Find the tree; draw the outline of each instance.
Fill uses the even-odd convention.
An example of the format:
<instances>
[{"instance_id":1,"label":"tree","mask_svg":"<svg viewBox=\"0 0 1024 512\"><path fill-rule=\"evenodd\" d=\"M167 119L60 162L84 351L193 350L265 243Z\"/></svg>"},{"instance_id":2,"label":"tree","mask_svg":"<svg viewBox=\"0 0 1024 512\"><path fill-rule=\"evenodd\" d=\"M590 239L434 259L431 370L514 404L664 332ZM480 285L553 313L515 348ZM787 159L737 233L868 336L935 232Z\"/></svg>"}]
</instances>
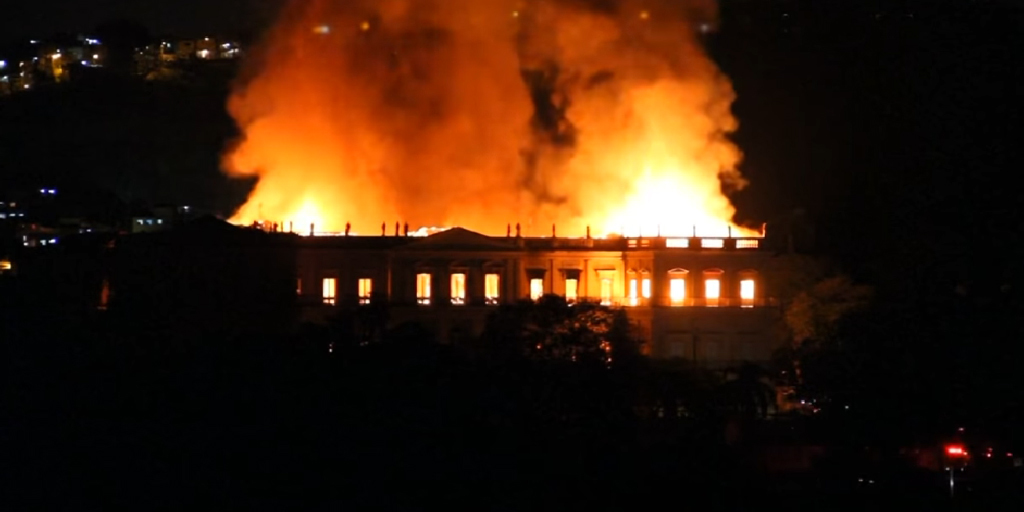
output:
<instances>
[{"instance_id":1,"label":"tree","mask_svg":"<svg viewBox=\"0 0 1024 512\"><path fill-rule=\"evenodd\" d=\"M526 301L500 308L489 319L482 338L487 348L537 359L600 362L610 365L613 361L626 359L638 353L636 341L632 338L627 318L623 311L592 303L568 304L564 297L548 295L536 302Z\"/></svg>"},{"instance_id":2,"label":"tree","mask_svg":"<svg viewBox=\"0 0 1024 512\"><path fill-rule=\"evenodd\" d=\"M850 362L849 354L844 355L840 332L843 322L853 314L867 308L874 290L870 287L857 284L828 261L808 255L787 254L775 257L769 264L766 273L770 280L769 284L778 297L781 316L780 329L789 342L777 355L776 361L783 371L794 379L790 383L800 389L800 395L806 395L813 389L812 395L828 395L824 389L831 386L815 377L813 382L806 381L808 366L813 366L812 375L831 381L845 373L844 369Z\"/></svg>"}]
</instances>

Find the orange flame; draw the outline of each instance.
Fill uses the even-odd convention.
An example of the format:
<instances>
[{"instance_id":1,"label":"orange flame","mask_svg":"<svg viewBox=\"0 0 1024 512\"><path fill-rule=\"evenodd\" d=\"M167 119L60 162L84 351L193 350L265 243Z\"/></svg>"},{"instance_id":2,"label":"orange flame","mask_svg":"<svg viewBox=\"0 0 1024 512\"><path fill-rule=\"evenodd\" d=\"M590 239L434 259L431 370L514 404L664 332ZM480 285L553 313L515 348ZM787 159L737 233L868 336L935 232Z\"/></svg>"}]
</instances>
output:
<instances>
[{"instance_id":1,"label":"orange flame","mask_svg":"<svg viewBox=\"0 0 1024 512\"><path fill-rule=\"evenodd\" d=\"M354 229L373 233L382 222L408 221L416 226L461 226L494 234L521 222L524 234L548 234L555 223L560 234L582 234L589 225L600 233L688 235L695 230L706 235L752 234L731 223L735 211L726 194L746 185L736 169L741 153L726 137L737 126L728 109L734 97L730 84L705 54L693 29L715 15L713 1L621 1L612 7L589 7L581 1L375 0L293 0L267 38L248 81L237 87L228 107L245 135L225 157L224 168L233 175L259 175L259 183L231 220L246 224L259 220L295 225L295 230L340 231L350 222ZM542 82L525 80L527 70Z\"/></svg>"}]
</instances>

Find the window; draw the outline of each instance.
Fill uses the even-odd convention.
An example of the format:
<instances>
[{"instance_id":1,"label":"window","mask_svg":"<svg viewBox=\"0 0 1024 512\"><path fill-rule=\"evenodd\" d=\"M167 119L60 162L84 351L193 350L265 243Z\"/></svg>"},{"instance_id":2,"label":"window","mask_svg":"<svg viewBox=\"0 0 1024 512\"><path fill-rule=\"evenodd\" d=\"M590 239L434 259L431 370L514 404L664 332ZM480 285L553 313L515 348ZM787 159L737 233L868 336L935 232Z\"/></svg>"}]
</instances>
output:
<instances>
[{"instance_id":1,"label":"window","mask_svg":"<svg viewBox=\"0 0 1024 512\"><path fill-rule=\"evenodd\" d=\"M686 281L684 278L676 277L672 277L670 280L670 297L672 305L678 306L683 305L685 298Z\"/></svg>"},{"instance_id":2,"label":"window","mask_svg":"<svg viewBox=\"0 0 1024 512\"><path fill-rule=\"evenodd\" d=\"M709 278L705 280L705 298L708 306L717 306L720 296L720 287L721 283L718 278Z\"/></svg>"},{"instance_id":3,"label":"window","mask_svg":"<svg viewBox=\"0 0 1024 512\"><path fill-rule=\"evenodd\" d=\"M423 305L429 305L431 298L431 275L428 273L418 273L416 281L416 291L417 303Z\"/></svg>"},{"instance_id":4,"label":"window","mask_svg":"<svg viewBox=\"0 0 1024 512\"><path fill-rule=\"evenodd\" d=\"M673 306L684 306L687 298L687 280L689 273L686 269L679 268L668 271L669 285L669 292L670 304Z\"/></svg>"},{"instance_id":5,"label":"window","mask_svg":"<svg viewBox=\"0 0 1024 512\"><path fill-rule=\"evenodd\" d=\"M537 301L543 296L544 290L543 283L543 279L539 278L530 279L530 296L531 300Z\"/></svg>"},{"instance_id":6,"label":"window","mask_svg":"<svg viewBox=\"0 0 1024 512\"><path fill-rule=\"evenodd\" d=\"M322 298L324 304L334 305L336 302L336 278L324 278L322 281Z\"/></svg>"},{"instance_id":7,"label":"window","mask_svg":"<svg viewBox=\"0 0 1024 512\"><path fill-rule=\"evenodd\" d=\"M576 302L578 299L578 285L579 281L575 278L567 278L565 281L565 286L566 290L565 295L567 302L572 303Z\"/></svg>"},{"instance_id":8,"label":"window","mask_svg":"<svg viewBox=\"0 0 1024 512\"><path fill-rule=\"evenodd\" d=\"M466 302L466 274L462 273L451 274L450 284L451 288L451 303L457 305L464 305Z\"/></svg>"},{"instance_id":9,"label":"window","mask_svg":"<svg viewBox=\"0 0 1024 512\"><path fill-rule=\"evenodd\" d=\"M638 304L639 290L639 284L638 279L634 278L629 279L629 303L631 306L635 306Z\"/></svg>"},{"instance_id":10,"label":"window","mask_svg":"<svg viewBox=\"0 0 1024 512\"><path fill-rule=\"evenodd\" d=\"M759 240L737 240L737 249L757 249L759 246Z\"/></svg>"},{"instance_id":11,"label":"window","mask_svg":"<svg viewBox=\"0 0 1024 512\"><path fill-rule=\"evenodd\" d=\"M666 240L666 248L689 248L689 239L681 238L671 238Z\"/></svg>"},{"instance_id":12,"label":"window","mask_svg":"<svg viewBox=\"0 0 1024 512\"><path fill-rule=\"evenodd\" d=\"M499 285L500 287L500 279L499 274L494 273L485 274L485 303L491 305L498 304L500 296Z\"/></svg>"},{"instance_id":13,"label":"window","mask_svg":"<svg viewBox=\"0 0 1024 512\"><path fill-rule=\"evenodd\" d=\"M745 279L740 282L740 291L741 305L744 307L752 307L755 296L755 281L752 279Z\"/></svg>"},{"instance_id":14,"label":"window","mask_svg":"<svg viewBox=\"0 0 1024 512\"><path fill-rule=\"evenodd\" d=\"M650 277L645 277L641 279L641 297L645 299L650 299L652 295L652 283Z\"/></svg>"},{"instance_id":15,"label":"window","mask_svg":"<svg viewBox=\"0 0 1024 512\"><path fill-rule=\"evenodd\" d=\"M724 240L720 239L701 239L701 248L724 248Z\"/></svg>"},{"instance_id":16,"label":"window","mask_svg":"<svg viewBox=\"0 0 1024 512\"><path fill-rule=\"evenodd\" d=\"M601 290L601 305L611 305L612 303L613 283L611 278L603 278L600 280Z\"/></svg>"},{"instance_id":17,"label":"window","mask_svg":"<svg viewBox=\"0 0 1024 512\"><path fill-rule=\"evenodd\" d=\"M369 304L371 299L372 291L372 279L368 278L360 278L358 281L358 296L359 304Z\"/></svg>"}]
</instances>

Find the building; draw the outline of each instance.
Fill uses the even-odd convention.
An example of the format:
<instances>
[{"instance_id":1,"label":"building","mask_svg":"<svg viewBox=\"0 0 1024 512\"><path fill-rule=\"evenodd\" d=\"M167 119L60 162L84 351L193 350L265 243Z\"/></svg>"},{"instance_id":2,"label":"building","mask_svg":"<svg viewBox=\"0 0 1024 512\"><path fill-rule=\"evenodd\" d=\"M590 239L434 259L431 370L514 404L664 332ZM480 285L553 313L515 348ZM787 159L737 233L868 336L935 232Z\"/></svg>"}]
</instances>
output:
<instances>
[{"instance_id":1,"label":"building","mask_svg":"<svg viewBox=\"0 0 1024 512\"><path fill-rule=\"evenodd\" d=\"M713 368L745 361L766 362L778 344L775 329L779 313L760 273L770 254L762 248L763 238L588 238L489 236L458 228L424 237L400 236L321 236L297 237L296 289L304 321L323 321L338 306L357 306L380 300L388 301L392 325L416 321L431 330L440 340L452 342L481 333L488 315L496 306L553 294L564 296L569 301L595 301L624 308L645 345L644 352L655 357L691 359Z\"/></svg>"}]
</instances>

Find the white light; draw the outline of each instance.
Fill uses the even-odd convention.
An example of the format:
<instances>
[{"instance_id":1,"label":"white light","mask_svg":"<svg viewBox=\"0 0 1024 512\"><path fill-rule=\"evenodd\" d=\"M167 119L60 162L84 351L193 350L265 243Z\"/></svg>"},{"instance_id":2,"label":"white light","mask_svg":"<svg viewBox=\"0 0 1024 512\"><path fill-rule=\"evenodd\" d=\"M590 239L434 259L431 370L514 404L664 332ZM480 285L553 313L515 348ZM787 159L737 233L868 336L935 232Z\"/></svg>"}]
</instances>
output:
<instances>
[{"instance_id":1,"label":"white light","mask_svg":"<svg viewBox=\"0 0 1024 512\"><path fill-rule=\"evenodd\" d=\"M318 34L324 35L330 33L330 27L327 25L322 25L315 27L313 31Z\"/></svg>"},{"instance_id":2,"label":"white light","mask_svg":"<svg viewBox=\"0 0 1024 512\"><path fill-rule=\"evenodd\" d=\"M0 69L2 69L6 68L6 61L2 60L0 60Z\"/></svg>"},{"instance_id":3,"label":"white light","mask_svg":"<svg viewBox=\"0 0 1024 512\"><path fill-rule=\"evenodd\" d=\"M38 41L36 40L30 40L30 44L38 44Z\"/></svg>"},{"instance_id":4,"label":"white light","mask_svg":"<svg viewBox=\"0 0 1024 512\"><path fill-rule=\"evenodd\" d=\"M99 59L99 55L98 54L94 54L93 57L94 61L96 59Z\"/></svg>"},{"instance_id":5,"label":"white light","mask_svg":"<svg viewBox=\"0 0 1024 512\"><path fill-rule=\"evenodd\" d=\"M83 66L88 64L86 60L82 60L81 63Z\"/></svg>"}]
</instances>

